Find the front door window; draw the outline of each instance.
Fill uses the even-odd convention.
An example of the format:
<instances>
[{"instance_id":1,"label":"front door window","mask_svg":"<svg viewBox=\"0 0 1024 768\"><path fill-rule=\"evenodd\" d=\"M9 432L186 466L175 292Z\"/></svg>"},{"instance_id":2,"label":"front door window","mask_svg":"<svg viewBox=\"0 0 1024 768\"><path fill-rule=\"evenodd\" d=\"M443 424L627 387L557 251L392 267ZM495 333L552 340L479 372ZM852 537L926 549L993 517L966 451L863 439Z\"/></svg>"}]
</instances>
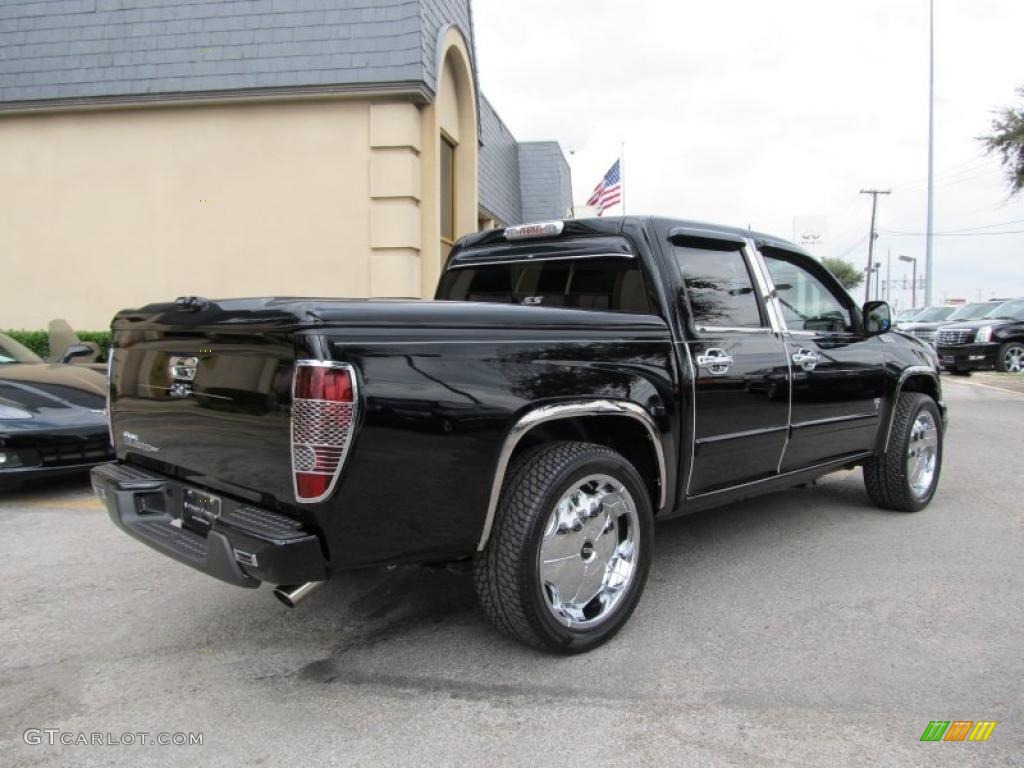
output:
<instances>
[{"instance_id":1,"label":"front door window","mask_svg":"<svg viewBox=\"0 0 1024 768\"><path fill-rule=\"evenodd\" d=\"M788 330L834 333L853 333L855 329L849 300L844 302L821 281L801 265L795 264L795 258L781 251L767 248L762 250Z\"/></svg>"}]
</instances>

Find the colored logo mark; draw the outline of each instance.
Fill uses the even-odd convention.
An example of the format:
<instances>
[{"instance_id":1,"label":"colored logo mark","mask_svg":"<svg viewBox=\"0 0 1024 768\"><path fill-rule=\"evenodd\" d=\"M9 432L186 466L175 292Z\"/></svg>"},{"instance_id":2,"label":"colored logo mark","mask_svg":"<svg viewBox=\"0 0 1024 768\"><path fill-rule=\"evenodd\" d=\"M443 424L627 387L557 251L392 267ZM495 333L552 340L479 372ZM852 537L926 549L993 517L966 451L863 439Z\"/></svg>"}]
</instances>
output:
<instances>
[{"instance_id":1,"label":"colored logo mark","mask_svg":"<svg viewBox=\"0 0 1024 768\"><path fill-rule=\"evenodd\" d=\"M930 721L919 741L987 741L995 728L997 721Z\"/></svg>"}]
</instances>

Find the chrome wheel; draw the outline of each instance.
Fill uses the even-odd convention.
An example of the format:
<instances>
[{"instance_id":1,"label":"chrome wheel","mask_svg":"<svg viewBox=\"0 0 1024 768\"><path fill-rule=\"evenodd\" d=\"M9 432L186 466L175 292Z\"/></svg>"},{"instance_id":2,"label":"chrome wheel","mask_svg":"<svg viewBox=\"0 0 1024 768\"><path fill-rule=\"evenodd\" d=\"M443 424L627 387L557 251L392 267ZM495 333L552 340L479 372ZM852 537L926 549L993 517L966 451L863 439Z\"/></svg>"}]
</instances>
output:
<instances>
[{"instance_id":1,"label":"chrome wheel","mask_svg":"<svg viewBox=\"0 0 1024 768\"><path fill-rule=\"evenodd\" d=\"M607 475L594 474L574 483L571 489L558 501L546 525L538 557L538 567L544 602L558 622L570 628L592 628L612 615L632 581L639 553L639 521L635 502L623 483Z\"/></svg>"},{"instance_id":2,"label":"chrome wheel","mask_svg":"<svg viewBox=\"0 0 1024 768\"><path fill-rule=\"evenodd\" d=\"M1016 373L1020 373L1024 372L1024 346L1013 345L1006 349L1003 356L1003 362L1004 368L1007 372Z\"/></svg>"},{"instance_id":3,"label":"chrome wheel","mask_svg":"<svg viewBox=\"0 0 1024 768\"><path fill-rule=\"evenodd\" d=\"M917 414L912 426L908 446L906 469L911 491L917 499L924 499L931 491L937 467L939 435L935 420L930 412L923 410Z\"/></svg>"}]
</instances>

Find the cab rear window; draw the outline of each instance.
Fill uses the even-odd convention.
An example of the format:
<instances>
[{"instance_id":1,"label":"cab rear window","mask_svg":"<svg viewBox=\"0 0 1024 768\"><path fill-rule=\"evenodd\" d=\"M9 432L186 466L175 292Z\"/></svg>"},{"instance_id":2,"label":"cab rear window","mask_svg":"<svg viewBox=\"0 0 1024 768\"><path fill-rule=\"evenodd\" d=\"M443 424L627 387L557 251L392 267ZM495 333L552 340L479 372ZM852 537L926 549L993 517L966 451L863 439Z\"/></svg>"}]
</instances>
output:
<instances>
[{"instance_id":1,"label":"cab rear window","mask_svg":"<svg viewBox=\"0 0 1024 768\"><path fill-rule=\"evenodd\" d=\"M465 265L449 269L442 278L437 298L452 300L501 303L650 314L651 310L642 274L636 259L620 257L597 257L566 259L550 258L536 261Z\"/></svg>"}]
</instances>

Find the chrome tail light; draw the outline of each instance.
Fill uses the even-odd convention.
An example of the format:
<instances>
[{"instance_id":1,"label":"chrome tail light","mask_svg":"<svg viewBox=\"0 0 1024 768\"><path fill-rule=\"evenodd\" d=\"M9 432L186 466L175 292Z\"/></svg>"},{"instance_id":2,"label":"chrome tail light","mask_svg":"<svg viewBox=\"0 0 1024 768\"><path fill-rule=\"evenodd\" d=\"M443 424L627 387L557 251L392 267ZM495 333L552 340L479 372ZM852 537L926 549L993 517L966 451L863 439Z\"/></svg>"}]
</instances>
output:
<instances>
[{"instance_id":1,"label":"chrome tail light","mask_svg":"<svg viewBox=\"0 0 1024 768\"><path fill-rule=\"evenodd\" d=\"M358 402L357 379L355 370L351 365L330 361L300 360L295 363L292 386L291 455L295 499L303 504L321 502L333 493L355 431Z\"/></svg>"}]
</instances>

